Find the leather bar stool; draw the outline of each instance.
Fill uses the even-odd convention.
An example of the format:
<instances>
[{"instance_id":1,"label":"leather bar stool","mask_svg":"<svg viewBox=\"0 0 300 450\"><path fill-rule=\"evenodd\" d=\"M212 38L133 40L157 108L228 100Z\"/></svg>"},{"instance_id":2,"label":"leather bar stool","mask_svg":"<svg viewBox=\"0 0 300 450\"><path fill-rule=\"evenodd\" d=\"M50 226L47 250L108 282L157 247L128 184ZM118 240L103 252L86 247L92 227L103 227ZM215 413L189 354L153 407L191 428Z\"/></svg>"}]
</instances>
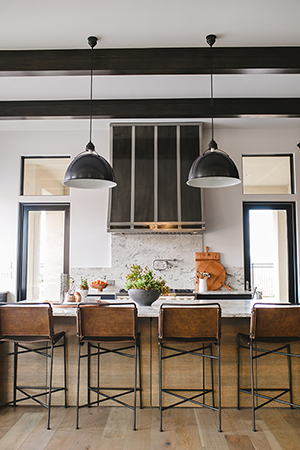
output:
<instances>
[{"instance_id":1,"label":"leather bar stool","mask_svg":"<svg viewBox=\"0 0 300 450\"><path fill-rule=\"evenodd\" d=\"M78 363L77 395L76 418L76 430L79 426L79 409L86 406L90 407L111 400L115 402L119 405L125 406L133 410L133 430L136 430L136 395L138 390L140 393L140 408L142 408L141 383L140 344L140 335L137 331L137 309L135 303L104 303L96 304L80 303L77 308ZM103 355L110 353L135 360L133 373L134 377L133 387L103 386L99 386ZM80 370L80 362L82 358L87 358L87 403L79 406ZM96 385L91 385L91 364L92 358L97 359L97 381ZM121 398L126 395L133 393L133 405L126 402ZM81 348L87 342L87 352L81 355ZM139 387L137 387L137 364L139 367ZM95 400L91 401L91 392L96 394ZM111 364L111 360L106 362Z\"/></svg>"},{"instance_id":2,"label":"leather bar stool","mask_svg":"<svg viewBox=\"0 0 300 450\"><path fill-rule=\"evenodd\" d=\"M219 431L221 431L221 391L220 368L220 326L221 310L220 305L216 303L195 305L187 304L181 304L177 306L165 303L161 305L159 313L159 330L158 334L159 354L159 399L160 421L160 431L162 431L162 411L172 407L180 405L186 402L192 402L194 405L203 406L219 412ZM167 370L163 370L163 360L181 356L183 359L184 355L192 355L202 358L202 386L196 389L190 389L189 386L182 386L178 389L168 388L162 386L163 382L163 377L167 376ZM214 369L213 371L214 359L218 364L218 407L215 406ZM205 385L205 360L210 360L211 387L207 388ZM177 401L168 406L162 406L162 396L163 392L176 398ZM211 406L206 402L205 395L211 394L212 399ZM217 355L214 354L213 348L217 347ZM185 392L189 393L189 397L182 394ZM200 377L195 373L195 379ZM202 396L202 402L198 400Z\"/></svg>"},{"instance_id":3,"label":"leather bar stool","mask_svg":"<svg viewBox=\"0 0 300 450\"><path fill-rule=\"evenodd\" d=\"M238 345L238 410L240 407L240 392L251 394L253 432L255 429L255 411L273 401L293 407L300 407L300 405L293 403L291 357L295 357L299 358L300 354L292 353L290 343L296 343L300 341L300 305L257 303L253 305L250 326L250 334L239 333L237 337ZM263 388L258 388L257 383L259 372L259 368L258 359L272 355L272 354L287 357L288 387L276 387L270 386ZM247 349L250 353L250 366L251 386L245 388L240 386L240 357L241 349ZM270 366L270 369L274 375L276 371L276 366L273 359ZM289 394L289 401L286 401L281 398L284 394ZM256 375L254 378L254 361L256 361ZM258 405L258 399L262 399L263 402ZM269 392L277 395L265 395ZM255 407L255 397L257 400L257 404Z\"/></svg>"},{"instance_id":4,"label":"leather bar stool","mask_svg":"<svg viewBox=\"0 0 300 450\"><path fill-rule=\"evenodd\" d=\"M64 391L64 399L65 407L67 407L66 388L66 357L65 332L54 333L52 306L48 303L29 303L25 304L0 304L0 343L13 342L15 351L1 354L1 356L5 356L14 355L13 396L13 400L4 404L7 405L15 405L19 402L30 399L43 406L48 409L47 426L48 430L50 427L50 415L52 394L59 391ZM49 381L46 386L22 385L18 385L18 357L22 354L26 355L29 353L35 353L44 357L50 360L50 366L48 376L46 371L45 376ZM56 387L52 386L53 376L53 365L54 349L59 347L63 347L64 372L64 387ZM48 402L44 403L40 398L44 395L48 396ZM40 370L38 366L31 369L33 373ZM43 391L35 394L30 394L31 390ZM18 398L17 393L21 393L24 397Z\"/></svg>"}]
</instances>

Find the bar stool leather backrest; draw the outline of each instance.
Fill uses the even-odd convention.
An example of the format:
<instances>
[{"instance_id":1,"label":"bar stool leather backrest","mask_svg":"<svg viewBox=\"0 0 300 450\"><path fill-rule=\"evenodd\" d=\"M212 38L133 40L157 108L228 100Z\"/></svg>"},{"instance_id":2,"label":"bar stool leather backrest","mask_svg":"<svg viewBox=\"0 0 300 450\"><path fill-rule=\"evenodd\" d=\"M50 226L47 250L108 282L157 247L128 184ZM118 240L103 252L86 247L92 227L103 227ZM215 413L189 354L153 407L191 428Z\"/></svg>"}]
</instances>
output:
<instances>
[{"instance_id":1,"label":"bar stool leather backrest","mask_svg":"<svg viewBox=\"0 0 300 450\"><path fill-rule=\"evenodd\" d=\"M195 340L204 338L206 339L211 338L217 340L220 338L220 313L219 304L217 308L213 305L207 306L204 305L192 307L169 307L168 305L164 304L160 311L159 322L159 338L164 340L181 339L195 339Z\"/></svg>"},{"instance_id":2,"label":"bar stool leather backrest","mask_svg":"<svg viewBox=\"0 0 300 450\"><path fill-rule=\"evenodd\" d=\"M47 339L51 339L54 333L52 309L49 303L36 305L32 304L23 305L17 304L13 304L1 305L0 312L0 332L1 338L12 339L19 336L39 337L39 340Z\"/></svg>"},{"instance_id":3,"label":"bar stool leather backrest","mask_svg":"<svg viewBox=\"0 0 300 450\"><path fill-rule=\"evenodd\" d=\"M285 337L283 338L296 337L300 337L300 306L284 304L253 304L250 329L250 335L251 339Z\"/></svg>"},{"instance_id":4,"label":"bar stool leather backrest","mask_svg":"<svg viewBox=\"0 0 300 450\"><path fill-rule=\"evenodd\" d=\"M137 335L137 312L135 304L129 305L129 307L121 307L102 304L93 305L89 304L78 304L77 319L77 332L80 339L92 337L115 338L121 338L136 339Z\"/></svg>"}]
</instances>

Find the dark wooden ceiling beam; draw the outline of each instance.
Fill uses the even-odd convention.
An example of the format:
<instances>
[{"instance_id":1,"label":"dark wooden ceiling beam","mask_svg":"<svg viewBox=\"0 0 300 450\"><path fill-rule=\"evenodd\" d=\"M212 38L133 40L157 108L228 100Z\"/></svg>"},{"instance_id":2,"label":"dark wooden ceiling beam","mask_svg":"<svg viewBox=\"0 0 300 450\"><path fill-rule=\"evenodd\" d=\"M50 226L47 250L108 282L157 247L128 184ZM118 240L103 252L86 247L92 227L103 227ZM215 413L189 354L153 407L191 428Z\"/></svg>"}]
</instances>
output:
<instances>
[{"instance_id":1,"label":"dark wooden ceiling beam","mask_svg":"<svg viewBox=\"0 0 300 450\"><path fill-rule=\"evenodd\" d=\"M101 75L155 75L205 74L210 73L210 47L202 48L162 48L94 49L94 73ZM214 73L224 74L229 73L235 74L244 73L300 73L300 47L213 47L213 59ZM86 75L90 73L90 49L84 50L38 50L0 51L0 76L73 75Z\"/></svg>"},{"instance_id":2,"label":"dark wooden ceiling beam","mask_svg":"<svg viewBox=\"0 0 300 450\"><path fill-rule=\"evenodd\" d=\"M198 119L209 118L211 112L210 99L137 99L133 100L93 100L93 117L103 119ZM257 117L300 117L300 98L238 98L224 99L216 98L214 102L214 118ZM86 100L63 100L61 101L8 101L0 102L0 119L61 118L88 118L90 113L90 102Z\"/></svg>"}]
</instances>

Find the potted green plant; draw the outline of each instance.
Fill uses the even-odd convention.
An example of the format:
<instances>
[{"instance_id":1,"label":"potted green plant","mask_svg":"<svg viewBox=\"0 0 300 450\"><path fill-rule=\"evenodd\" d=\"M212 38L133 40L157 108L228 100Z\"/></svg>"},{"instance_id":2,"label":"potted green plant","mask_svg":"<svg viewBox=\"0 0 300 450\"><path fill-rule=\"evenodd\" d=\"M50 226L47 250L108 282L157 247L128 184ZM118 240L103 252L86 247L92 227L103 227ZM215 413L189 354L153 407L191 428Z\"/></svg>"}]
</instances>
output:
<instances>
[{"instance_id":1,"label":"potted green plant","mask_svg":"<svg viewBox=\"0 0 300 450\"><path fill-rule=\"evenodd\" d=\"M166 284L166 281L160 277L156 278L151 270L149 270L147 266L143 269L140 265L135 264L131 266L131 271L127 274L126 278L126 282L124 287L128 292L131 299L140 305L148 306L152 304L162 294L166 294L169 292L169 288Z\"/></svg>"},{"instance_id":2,"label":"potted green plant","mask_svg":"<svg viewBox=\"0 0 300 450\"><path fill-rule=\"evenodd\" d=\"M80 280L79 291L81 295L82 301L88 295L89 289L88 283L86 278L82 278L81 276Z\"/></svg>"}]
</instances>

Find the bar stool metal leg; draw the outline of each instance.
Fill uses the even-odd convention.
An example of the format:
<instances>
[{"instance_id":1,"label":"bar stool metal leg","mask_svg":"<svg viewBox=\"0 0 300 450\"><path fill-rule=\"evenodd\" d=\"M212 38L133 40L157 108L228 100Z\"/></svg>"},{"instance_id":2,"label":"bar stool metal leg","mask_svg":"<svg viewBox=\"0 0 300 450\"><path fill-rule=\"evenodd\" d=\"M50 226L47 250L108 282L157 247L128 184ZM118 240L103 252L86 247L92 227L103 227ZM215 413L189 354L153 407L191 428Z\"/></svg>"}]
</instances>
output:
<instances>
[{"instance_id":1,"label":"bar stool metal leg","mask_svg":"<svg viewBox=\"0 0 300 450\"><path fill-rule=\"evenodd\" d=\"M205 358L203 355L202 362L202 386L204 394L203 395L203 403L205 403ZM202 352L204 356L205 354L205 347L203 343L202 345Z\"/></svg>"},{"instance_id":2,"label":"bar stool metal leg","mask_svg":"<svg viewBox=\"0 0 300 450\"><path fill-rule=\"evenodd\" d=\"M142 390L141 373L141 360L140 343L140 339L138 336L138 355L139 373L139 383L140 401L140 409L142 409L143 408L142 403Z\"/></svg>"},{"instance_id":3,"label":"bar stool metal leg","mask_svg":"<svg viewBox=\"0 0 300 450\"><path fill-rule=\"evenodd\" d=\"M65 387L64 394L65 408L67 408L67 378L66 361L66 337L64 333L63 340L63 346L64 364L64 389Z\"/></svg>"},{"instance_id":4,"label":"bar stool metal leg","mask_svg":"<svg viewBox=\"0 0 300 450\"><path fill-rule=\"evenodd\" d=\"M137 354L138 356L137 349L137 341L135 341L135 345L134 352L135 350L134 365L134 398L133 413L134 417L133 424L133 430L136 431L136 394L137 376Z\"/></svg>"},{"instance_id":5,"label":"bar stool metal leg","mask_svg":"<svg viewBox=\"0 0 300 450\"><path fill-rule=\"evenodd\" d=\"M78 360L77 383L77 390L76 409L76 429L80 428L79 427L79 396L80 378L80 356L81 350L80 339L78 338Z\"/></svg>"},{"instance_id":6,"label":"bar stool metal leg","mask_svg":"<svg viewBox=\"0 0 300 450\"><path fill-rule=\"evenodd\" d=\"M160 426L159 430L160 432L164 431L162 429L162 344L160 341L159 346L159 408L160 422Z\"/></svg>"},{"instance_id":7,"label":"bar stool metal leg","mask_svg":"<svg viewBox=\"0 0 300 450\"><path fill-rule=\"evenodd\" d=\"M17 392L16 388L17 384L17 379L18 361L18 344L16 343L14 343L14 386L13 399L13 403L15 407L16 405L16 397Z\"/></svg>"},{"instance_id":8,"label":"bar stool metal leg","mask_svg":"<svg viewBox=\"0 0 300 450\"><path fill-rule=\"evenodd\" d=\"M220 358L220 340L218 340L218 346L217 344L218 350L218 397L219 415L219 430L217 431L221 432L222 431L221 426L221 377Z\"/></svg>"},{"instance_id":9,"label":"bar stool metal leg","mask_svg":"<svg viewBox=\"0 0 300 450\"><path fill-rule=\"evenodd\" d=\"M239 335L237 338L237 375L237 408L239 411L240 407L240 344Z\"/></svg>"},{"instance_id":10,"label":"bar stool metal leg","mask_svg":"<svg viewBox=\"0 0 300 450\"><path fill-rule=\"evenodd\" d=\"M53 340L51 340L51 345L50 362L50 366L49 385L48 404L48 414L47 425L47 429L50 429L50 420L51 402L52 386L53 368Z\"/></svg>"},{"instance_id":11,"label":"bar stool metal leg","mask_svg":"<svg viewBox=\"0 0 300 450\"><path fill-rule=\"evenodd\" d=\"M211 372L212 388L212 401L213 407L215 407L215 403L214 386L214 373L213 360L212 355L213 357L212 347L212 343L210 346L211 363Z\"/></svg>"},{"instance_id":12,"label":"bar stool metal leg","mask_svg":"<svg viewBox=\"0 0 300 450\"><path fill-rule=\"evenodd\" d=\"M251 379L251 393L252 411L252 422L253 426L252 428L254 432L256 431L255 424L255 414L254 395L254 378L253 359L253 343L251 338L250 343L250 361Z\"/></svg>"},{"instance_id":13,"label":"bar stool metal leg","mask_svg":"<svg viewBox=\"0 0 300 450\"><path fill-rule=\"evenodd\" d=\"M87 344L88 348L87 361L87 399L88 407L90 407L91 398L90 391L91 373L90 367L91 365L91 345L89 341ZM99 388L99 383L98 386Z\"/></svg>"},{"instance_id":14,"label":"bar stool metal leg","mask_svg":"<svg viewBox=\"0 0 300 450\"><path fill-rule=\"evenodd\" d=\"M292 384L292 379L291 356L290 357L291 351L290 344L287 345L288 359L288 371L289 381L290 399L290 403L293 403L293 399ZM290 407L293 408L292 404Z\"/></svg>"},{"instance_id":15,"label":"bar stool metal leg","mask_svg":"<svg viewBox=\"0 0 300 450\"><path fill-rule=\"evenodd\" d=\"M98 342L97 349L97 385L99 388L100 384L100 346ZM99 401L100 397L99 390L97 390L97 406L99 406Z\"/></svg>"}]
</instances>

